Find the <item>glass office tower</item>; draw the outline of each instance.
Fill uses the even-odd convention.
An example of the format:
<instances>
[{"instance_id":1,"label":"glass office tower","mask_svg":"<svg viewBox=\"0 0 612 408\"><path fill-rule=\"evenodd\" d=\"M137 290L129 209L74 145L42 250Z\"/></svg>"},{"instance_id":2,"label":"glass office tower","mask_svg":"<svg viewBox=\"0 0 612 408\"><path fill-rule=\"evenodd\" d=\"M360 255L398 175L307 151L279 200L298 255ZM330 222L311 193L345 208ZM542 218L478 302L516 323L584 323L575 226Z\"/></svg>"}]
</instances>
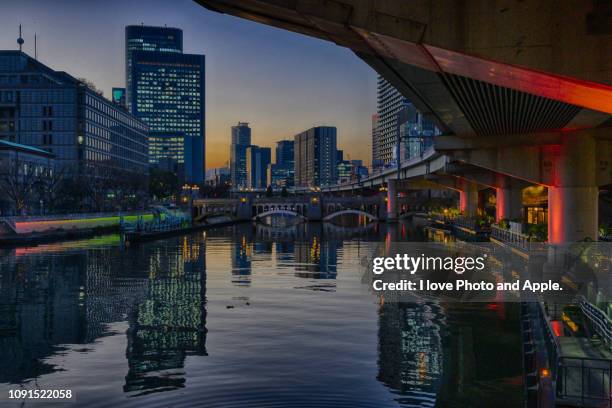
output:
<instances>
[{"instance_id":1,"label":"glass office tower","mask_svg":"<svg viewBox=\"0 0 612 408\"><path fill-rule=\"evenodd\" d=\"M282 140L277 142L276 151L276 163L269 166L268 177L268 184L274 188L293 187L294 185L294 170L295 166L294 157L294 140Z\"/></svg>"},{"instance_id":2,"label":"glass office tower","mask_svg":"<svg viewBox=\"0 0 612 408\"><path fill-rule=\"evenodd\" d=\"M336 183L337 179L337 154L336 137L337 131L335 127L319 126L307 130L295 136L294 141L295 173L295 185L299 187L318 187L331 185Z\"/></svg>"},{"instance_id":3,"label":"glass office tower","mask_svg":"<svg viewBox=\"0 0 612 408\"><path fill-rule=\"evenodd\" d=\"M253 145L246 147L246 170L247 188L256 189L262 189L267 187L267 170L271 161L271 149L268 147L261 147Z\"/></svg>"},{"instance_id":4,"label":"glass office tower","mask_svg":"<svg viewBox=\"0 0 612 408\"><path fill-rule=\"evenodd\" d=\"M129 92L132 90L132 53L135 51L148 51L157 52L182 53L183 47L182 30L175 28L144 26L145 25L127 26L125 30L125 42L126 84L126 98L128 102L128 109L131 109Z\"/></svg>"},{"instance_id":5,"label":"glass office tower","mask_svg":"<svg viewBox=\"0 0 612 408\"><path fill-rule=\"evenodd\" d=\"M205 91L204 87L205 77L205 55L182 54L182 31L175 28L136 26L127 26L126 31L126 42L127 88L128 106L133 114L149 125L150 131L158 135L162 133L173 134L180 133L184 134L184 150L183 167L184 181L188 183L202 183L204 179L205 157ZM150 156L155 158L157 153Z\"/></svg>"},{"instance_id":6,"label":"glass office tower","mask_svg":"<svg viewBox=\"0 0 612 408\"><path fill-rule=\"evenodd\" d=\"M233 188L243 188L247 186L247 174L246 151L247 147L251 145L251 129L246 122L239 122L236 126L232 126L231 130L230 163L231 182Z\"/></svg>"}]
</instances>

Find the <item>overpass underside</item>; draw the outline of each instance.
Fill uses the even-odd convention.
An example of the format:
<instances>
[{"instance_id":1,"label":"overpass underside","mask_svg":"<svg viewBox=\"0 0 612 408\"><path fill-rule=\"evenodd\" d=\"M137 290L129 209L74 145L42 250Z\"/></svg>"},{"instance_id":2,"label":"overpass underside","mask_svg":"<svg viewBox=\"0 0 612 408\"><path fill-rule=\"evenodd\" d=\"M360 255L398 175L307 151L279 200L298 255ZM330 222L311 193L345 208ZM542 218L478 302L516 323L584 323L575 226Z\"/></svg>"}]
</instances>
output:
<instances>
[{"instance_id":1,"label":"overpass underside","mask_svg":"<svg viewBox=\"0 0 612 408\"><path fill-rule=\"evenodd\" d=\"M597 206L600 189L612 183L612 28L611 5L609 1L578 0L570 2L547 0L527 0L519 2L466 0L376 1L350 0L195 0L210 9L330 41L352 50L413 102L423 115L436 124L443 134L435 139L436 151L447 156L445 169L433 176L452 176L441 183L460 192L462 209L471 215L478 189L484 186L496 189L499 218L514 218L517 214L518 190L531 183L548 187L549 239L553 243L597 238ZM391 207L398 187L389 186ZM426 165L424 177L430 174Z\"/></svg>"}]
</instances>

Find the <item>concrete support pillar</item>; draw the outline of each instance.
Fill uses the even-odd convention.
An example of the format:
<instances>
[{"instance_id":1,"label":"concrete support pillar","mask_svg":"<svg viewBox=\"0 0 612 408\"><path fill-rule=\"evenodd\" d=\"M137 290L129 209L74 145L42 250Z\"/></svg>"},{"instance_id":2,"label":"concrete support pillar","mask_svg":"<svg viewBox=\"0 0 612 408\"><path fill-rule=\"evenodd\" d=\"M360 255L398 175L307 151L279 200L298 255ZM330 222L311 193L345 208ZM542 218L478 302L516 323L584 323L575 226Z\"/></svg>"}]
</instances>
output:
<instances>
[{"instance_id":1,"label":"concrete support pillar","mask_svg":"<svg viewBox=\"0 0 612 408\"><path fill-rule=\"evenodd\" d=\"M522 188L514 183L507 176L498 175L497 178L496 183L498 187L496 187L496 221L498 222L503 219L508 219L512 220L521 218L522 202Z\"/></svg>"},{"instance_id":2,"label":"concrete support pillar","mask_svg":"<svg viewBox=\"0 0 612 408\"><path fill-rule=\"evenodd\" d=\"M397 180L393 179L387 182L387 201L386 205L387 209L387 221L392 222L397 221Z\"/></svg>"},{"instance_id":3,"label":"concrete support pillar","mask_svg":"<svg viewBox=\"0 0 612 408\"><path fill-rule=\"evenodd\" d=\"M478 191L477 184L466 180L463 180L460 184L460 203L459 208L463 215L468 216L473 216L477 215L478 203Z\"/></svg>"},{"instance_id":4,"label":"concrete support pillar","mask_svg":"<svg viewBox=\"0 0 612 408\"><path fill-rule=\"evenodd\" d=\"M592 136L583 132L582 134L572 133L564 134L562 142L553 162L553 185L548 188L548 237L550 243L566 243L580 241L586 239L597 240L598 218L598 187L596 181L596 142Z\"/></svg>"}]
</instances>

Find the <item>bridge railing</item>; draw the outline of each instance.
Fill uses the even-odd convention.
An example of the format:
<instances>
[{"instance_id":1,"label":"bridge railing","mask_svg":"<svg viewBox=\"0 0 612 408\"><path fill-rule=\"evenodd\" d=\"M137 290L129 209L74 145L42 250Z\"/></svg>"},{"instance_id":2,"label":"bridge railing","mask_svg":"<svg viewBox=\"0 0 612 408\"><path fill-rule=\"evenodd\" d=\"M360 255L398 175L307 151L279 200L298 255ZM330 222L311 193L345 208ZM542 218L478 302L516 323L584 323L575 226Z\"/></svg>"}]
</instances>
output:
<instances>
[{"instance_id":1,"label":"bridge railing","mask_svg":"<svg viewBox=\"0 0 612 408\"><path fill-rule=\"evenodd\" d=\"M542 331L544 345L546 350L551 377L554 381L555 393L558 403L575 406L596 407L607 407L612 408L612 360L608 359L583 357L566 356L562 354L560 345L552 327L551 320L547 312L547 307L541 300L533 309Z\"/></svg>"},{"instance_id":2,"label":"bridge railing","mask_svg":"<svg viewBox=\"0 0 612 408\"><path fill-rule=\"evenodd\" d=\"M457 216L454 221L455 225L475 231L479 229L479 226L476 219L468 217Z\"/></svg>"},{"instance_id":3,"label":"bridge railing","mask_svg":"<svg viewBox=\"0 0 612 408\"><path fill-rule=\"evenodd\" d=\"M605 312L595 306L582 297L580 301L580 306L583 313L587 318L595 331L603 341L607 344L608 348L612 349L612 321L608 317Z\"/></svg>"},{"instance_id":4,"label":"bridge railing","mask_svg":"<svg viewBox=\"0 0 612 408\"><path fill-rule=\"evenodd\" d=\"M301 196L294 196L290 197L261 197L253 198L251 202L253 205L272 204L289 204L296 203L302 204L310 202L310 198Z\"/></svg>"},{"instance_id":5,"label":"bridge railing","mask_svg":"<svg viewBox=\"0 0 612 408\"><path fill-rule=\"evenodd\" d=\"M559 360L556 388L557 399L561 402L567 402L577 406L594 407L612 407L612 360L580 357L569 357L561 356Z\"/></svg>"},{"instance_id":6,"label":"bridge railing","mask_svg":"<svg viewBox=\"0 0 612 408\"><path fill-rule=\"evenodd\" d=\"M529 251L531 246L528 235L521 233L502 228L497 225L493 224L491 227L491 237L508 244L517 248L525 251Z\"/></svg>"}]
</instances>

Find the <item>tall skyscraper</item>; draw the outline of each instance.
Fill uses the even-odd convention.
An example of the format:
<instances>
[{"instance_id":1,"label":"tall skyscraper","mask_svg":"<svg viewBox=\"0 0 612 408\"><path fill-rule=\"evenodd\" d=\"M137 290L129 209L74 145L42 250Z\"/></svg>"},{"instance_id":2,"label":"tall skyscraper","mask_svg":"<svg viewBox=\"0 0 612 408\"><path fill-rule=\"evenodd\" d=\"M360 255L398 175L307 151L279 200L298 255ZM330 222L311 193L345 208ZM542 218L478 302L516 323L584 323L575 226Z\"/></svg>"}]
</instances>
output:
<instances>
[{"instance_id":1,"label":"tall skyscraper","mask_svg":"<svg viewBox=\"0 0 612 408\"><path fill-rule=\"evenodd\" d=\"M125 32L125 64L126 71L125 75L126 81L126 98L128 105L128 109L131 109L132 78L132 55L134 51L146 51L170 53L177 53L181 54L183 50L182 30L174 28L131 25L126 27Z\"/></svg>"},{"instance_id":2,"label":"tall skyscraper","mask_svg":"<svg viewBox=\"0 0 612 408\"><path fill-rule=\"evenodd\" d=\"M204 178L205 158L205 55L183 54L182 31L176 28L137 26L126 26L126 87L128 106L133 114L148 124L151 132L171 134L184 133L183 157L178 161L184 170L184 181L188 183L202 183Z\"/></svg>"},{"instance_id":3,"label":"tall skyscraper","mask_svg":"<svg viewBox=\"0 0 612 408\"><path fill-rule=\"evenodd\" d=\"M373 168L377 167L381 162L385 164L399 159L403 160L417 156L426 148L431 145L433 135L439 133L433 124L422 116L415 108L413 104L395 88L379 75L377 100L378 106L378 113L372 117L372 148ZM398 152L398 136L401 140L400 147Z\"/></svg>"},{"instance_id":4,"label":"tall skyscraper","mask_svg":"<svg viewBox=\"0 0 612 408\"><path fill-rule=\"evenodd\" d=\"M396 159L395 152L397 145L397 138L399 134L399 125L397 115L401 108L411 104L408 100L394 87L381 76L379 76L377 87L377 106L378 123L377 142L373 142L373 154L375 148L377 157L373 157L373 159L382 159L384 163L388 163Z\"/></svg>"},{"instance_id":5,"label":"tall skyscraper","mask_svg":"<svg viewBox=\"0 0 612 408\"><path fill-rule=\"evenodd\" d=\"M247 177L246 148L251 145L251 129L246 122L239 122L236 126L232 126L231 131L230 162L230 170L232 187L235 188L247 187Z\"/></svg>"},{"instance_id":6,"label":"tall skyscraper","mask_svg":"<svg viewBox=\"0 0 612 408\"><path fill-rule=\"evenodd\" d=\"M295 185L301 187L316 187L330 185L335 183L337 179L337 149L336 145L337 131L335 127L330 127L322 126L309 129L295 136L294 155L295 153Z\"/></svg>"},{"instance_id":7,"label":"tall skyscraper","mask_svg":"<svg viewBox=\"0 0 612 408\"><path fill-rule=\"evenodd\" d=\"M251 145L246 147L246 170L247 188L258 189L267 188L267 170L271 160L271 149L268 147L262 147Z\"/></svg>"}]
</instances>

